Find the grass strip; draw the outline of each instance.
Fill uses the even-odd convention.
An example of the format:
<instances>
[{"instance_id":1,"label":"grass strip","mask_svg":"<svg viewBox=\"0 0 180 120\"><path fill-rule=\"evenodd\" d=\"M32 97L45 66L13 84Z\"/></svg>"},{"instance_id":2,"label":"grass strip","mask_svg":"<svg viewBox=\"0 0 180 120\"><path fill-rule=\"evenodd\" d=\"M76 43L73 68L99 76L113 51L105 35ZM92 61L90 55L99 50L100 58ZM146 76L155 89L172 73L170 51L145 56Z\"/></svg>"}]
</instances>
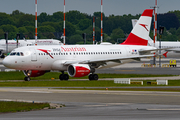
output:
<instances>
[{"instance_id":1,"label":"grass strip","mask_svg":"<svg viewBox=\"0 0 180 120\"><path fill-rule=\"evenodd\" d=\"M99 76L99 78L125 78L140 77L161 77L172 76L176 76L174 75L158 75L142 74L98 74ZM15 71L12 71L8 72L0 72L0 80L23 80L25 76L24 76L23 72ZM62 73L56 72L48 72L50 73L46 73L45 75L33 78L32 76L31 80L50 80L51 78L58 79L59 79L59 75ZM88 79L88 76L84 76L86 77L77 78L80 79ZM76 78L70 77L70 79L78 79Z\"/></svg>"},{"instance_id":2,"label":"grass strip","mask_svg":"<svg viewBox=\"0 0 180 120\"><path fill-rule=\"evenodd\" d=\"M49 103L30 103L22 102L6 101L0 101L0 113L15 112L22 112L35 110L39 110L44 108L47 107L49 108L50 107Z\"/></svg>"},{"instance_id":3,"label":"grass strip","mask_svg":"<svg viewBox=\"0 0 180 120\"><path fill-rule=\"evenodd\" d=\"M140 88L142 87L136 88L110 88L106 87L108 88L94 88L96 89L92 88L64 88L62 89L75 90L104 90L108 91L106 90L111 91L111 90L114 91L155 91L170 92L180 92L180 88ZM57 89L61 89L59 88L54 88Z\"/></svg>"},{"instance_id":4,"label":"grass strip","mask_svg":"<svg viewBox=\"0 0 180 120\"><path fill-rule=\"evenodd\" d=\"M131 86L140 86L138 87L145 86L161 86L159 85L147 85L147 82L152 80L146 80L142 81L145 83L143 85L139 85L135 84L136 85L131 84L129 85L125 84L121 84L113 83L115 82L111 80L111 81L106 80L98 81L56 81L50 80L52 81L32 81L28 82L24 81L12 82L0 82L0 87L121 87L126 86L124 87ZM180 80L169 80L168 82L168 86L180 86Z\"/></svg>"}]
</instances>

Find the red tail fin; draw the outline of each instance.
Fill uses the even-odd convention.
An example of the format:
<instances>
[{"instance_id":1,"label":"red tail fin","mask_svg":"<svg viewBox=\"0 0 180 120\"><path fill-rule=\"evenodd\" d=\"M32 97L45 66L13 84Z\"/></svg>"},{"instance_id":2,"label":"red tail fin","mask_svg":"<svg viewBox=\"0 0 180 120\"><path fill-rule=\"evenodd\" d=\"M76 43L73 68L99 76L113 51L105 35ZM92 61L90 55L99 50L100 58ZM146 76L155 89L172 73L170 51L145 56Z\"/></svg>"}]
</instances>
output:
<instances>
[{"instance_id":1,"label":"red tail fin","mask_svg":"<svg viewBox=\"0 0 180 120\"><path fill-rule=\"evenodd\" d=\"M146 45L148 44L148 40L150 29L152 17L153 11L153 9L146 9L143 13L138 21L134 27L130 34L126 40L126 41L123 42L122 45Z\"/></svg>"}]
</instances>

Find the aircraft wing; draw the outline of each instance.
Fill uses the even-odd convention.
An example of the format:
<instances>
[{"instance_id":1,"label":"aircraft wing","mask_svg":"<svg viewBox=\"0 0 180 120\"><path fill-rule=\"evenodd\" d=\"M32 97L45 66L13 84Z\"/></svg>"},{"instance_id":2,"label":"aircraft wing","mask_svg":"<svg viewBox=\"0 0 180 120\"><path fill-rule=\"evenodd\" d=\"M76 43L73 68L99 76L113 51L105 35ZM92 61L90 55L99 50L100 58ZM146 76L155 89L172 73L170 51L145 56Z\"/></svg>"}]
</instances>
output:
<instances>
[{"instance_id":1,"label":"aircraft wing","mask_svg":"<svg viewBox=\"0 0 180 120\"><path fill-rule=\"evenodd\" d=\"M173 51L177 53L180 53L180 49L178 48L170 48L165 51Z\"/></svg>"},{"instance_id":2,"label":"aircraft wing","mask_svg":"<svg viewBox=\"0 0 180 120\"><path fill-rule=\"evenodd\" d=\"M143 50L139 50L140 55L150 54L150 52L156 52L160 50L173 51L175 50L170 50L173 48L162 48L160 49L155 49ZM179 50L179 52L180 52L180 51Z\"/></svg>"},{"instance_id":3,"label":"aircraft wing","mask_svg":"<svg viewBox=\"0 0 180 120\"><path fill-rule=\"evenodd\" d=\"M112 62L116 62L121 63L121 60L127 59L131 59L140 60L140 58L152 57L155 55L153 54L151 55L141 55L137 56L125 57L111 58L103 59L89 60L75 61L68 61L64 62L63 66L64 65L68 65L77 63L80 64L87 64L96 63L100 63L104 64L104 63L112 61Z\"/></svg>"}]
</instances>

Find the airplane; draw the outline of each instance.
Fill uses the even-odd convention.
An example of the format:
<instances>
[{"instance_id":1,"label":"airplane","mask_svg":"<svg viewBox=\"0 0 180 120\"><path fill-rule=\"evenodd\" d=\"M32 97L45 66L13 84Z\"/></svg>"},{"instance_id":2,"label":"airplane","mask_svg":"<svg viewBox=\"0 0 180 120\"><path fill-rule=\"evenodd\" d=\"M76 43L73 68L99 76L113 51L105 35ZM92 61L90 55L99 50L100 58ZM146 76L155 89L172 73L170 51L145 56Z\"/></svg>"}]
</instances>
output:
<instances>
[{"instance_id":1,"label":"airplane","mask_svg":"<svg viewBox=\"0 0 180 120\"><path fill-rule=\"evenodd\" d=\"M41 45L61 45L62 43L61 41L54 39L36 39L38 40L33 39L29 39L25 40L26 39L22 40L18 40L18 47L26 46ZM6 51L6 41L7 40L4 39L0 40L0 58L4 58L6 56L3 54L7 53L6 54L10 52L14 49L17 48L17 41L13 40L8 40L8 51Z\"/></svg>"},{"instance_id":2,"label":"airplane","mask_svg":"<svg viewBox=\"0 0 180 120\"><path fill-rule=\"evenodd\" d=\"M17 48L12 51L3 61L3 65L9 68L18 70L22 70L25 76L24 81L30 81L30 77L37 77L43 75L47 72L54 71L58 71L63 73L59 77L60 80L68 80L69 76L74 77L79 77L88 76L89 80L98 80L98 75L94 73L96 69L106 68L115 66L123 64L130 62L134 60L140 60L140 58L144 58L154 56L154 54L158 49L152 46L147 46L151 23L153 11L153 9L145 9L139 20L135 26L126 40L121 44L102 43L97 45L61 45L39 46L30 46ZM66 70L68 74L63 74Z\"/></svg>"},{"instance_id":3,"label":"airplane","mask_svg":"<svg viewBox=\"0 0 180 120\"><path fill-rule=\"evenodd\" d=\"M163 54L161 54L165 57L172 58L179 58L180 56L180 42L178 41L161 41L161 48L170 48L162 51ZM154 42L149 36L148 40L148 44L151 46L154 46ZM136 24L138 20L136 19L132 19L132 26L134 27ZM155 47L158 48L159 48L160 41L159 43L159 41L155 41Z\"/></svg>"}]
</instances>

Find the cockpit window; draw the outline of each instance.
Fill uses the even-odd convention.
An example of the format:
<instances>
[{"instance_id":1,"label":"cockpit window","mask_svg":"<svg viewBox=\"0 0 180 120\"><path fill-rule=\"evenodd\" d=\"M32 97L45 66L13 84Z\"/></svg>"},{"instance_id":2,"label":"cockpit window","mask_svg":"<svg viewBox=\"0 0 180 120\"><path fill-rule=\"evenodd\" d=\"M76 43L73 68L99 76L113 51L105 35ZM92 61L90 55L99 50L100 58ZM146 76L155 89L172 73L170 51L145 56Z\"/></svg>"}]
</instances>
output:
<instances>
[{"instance_id":1,"label":"cockpit window","mask_svg":"<svg viewBox=\"0 0 180 120\"><path fill-rule=\"evenodd\" d=\"M21 56L24 56L23 52L20 52Z\"/></svg>"},{"instance_id":2,"label":"cockpit window","mask_svg":"<svg viewBox=\"0 0 180 120\"><path fill-rule=\"evenodd\" d=\"M11 54L10 52L10 56L12 56L16 55L16 52L12 52Z\"/></svg>"},{"instance_id":3,"label":"cockpit window","mask_svg":"<svg viewBox=\"0 0 180 120\"><path fill-rule=\"evenodd\" d=\"M16 56L14 55L19 56L24 56L23 52L14 52L10 53L10 56Z\"/></svg>"},{"instance_id":4,"label":"cockpit window","mask_svg":"<svg viewBox=\"0 0 180 120\"><path fill-rule=\"evenodd\" d=\"M20 56L20 53L18 52L15 54L18 56Z\"/></svg>"}]
</instances>

